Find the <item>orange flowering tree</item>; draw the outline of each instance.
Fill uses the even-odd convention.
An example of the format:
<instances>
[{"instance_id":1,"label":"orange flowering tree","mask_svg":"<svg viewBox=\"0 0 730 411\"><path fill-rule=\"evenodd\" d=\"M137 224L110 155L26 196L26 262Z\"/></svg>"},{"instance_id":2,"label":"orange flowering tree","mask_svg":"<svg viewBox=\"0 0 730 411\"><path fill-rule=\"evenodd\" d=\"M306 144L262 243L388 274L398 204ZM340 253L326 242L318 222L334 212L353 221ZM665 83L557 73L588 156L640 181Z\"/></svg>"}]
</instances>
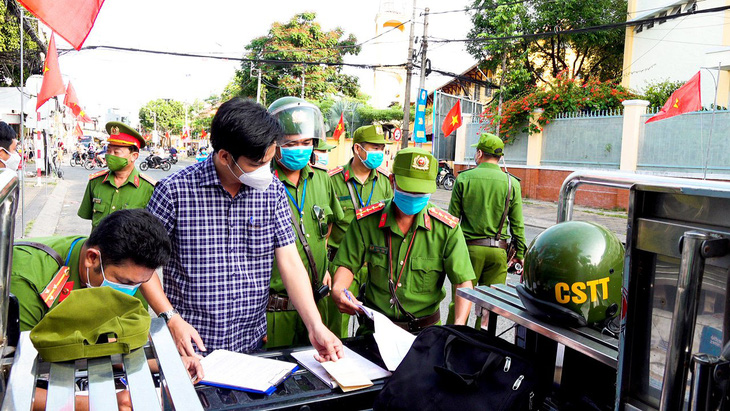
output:
<instances>
[{"instance_id":1,"label":"orange flowering tree","mask_svg":"<svg viewBox=\"0 0 730 411\"><path fill-rule=\"evenodd\" d=\"M542 86L531 86L523 94L504 102L502 106L502 115L498 116L498 106L496 102L488 106L479 117L484 129L495 130L498 123L500 126L500 137L506 142L511 142L519 133L530 132L538 132L560 113L585 112L618 109L622 108L622 101L637 97L621 85L608 81L602 82L594 78L584 81L580 79L568 78L565 72L561 72L552 83ZM538 109L544 110L537 120L537 124L529 121L532 113Z\"/></svg>"}]
</instances>

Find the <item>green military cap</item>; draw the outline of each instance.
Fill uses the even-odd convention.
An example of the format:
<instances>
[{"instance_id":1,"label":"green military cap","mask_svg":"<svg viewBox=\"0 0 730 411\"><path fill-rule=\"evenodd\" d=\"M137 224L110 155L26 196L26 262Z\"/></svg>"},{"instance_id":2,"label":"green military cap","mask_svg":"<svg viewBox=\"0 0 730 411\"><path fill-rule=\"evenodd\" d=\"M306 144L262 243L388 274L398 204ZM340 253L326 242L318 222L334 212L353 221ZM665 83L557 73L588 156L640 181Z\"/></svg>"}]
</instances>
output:
<instances>
[{"instance_id":1,"label":"green military cap","mask_svg":"<svg viewBox=\"0 0 730 411\"><path fill-rule=\"evenodd\" d=\"M92 358L117 354L124 354L147 344L151 320L149 314L139 299L115 290L107 286L72 291L64 301L49 312L33 329L30 334L31 341L43 360L51 362L68 361L84 358Z\"/></svg>"},{"instance_id":2,"label":"green military cap","mask_svg":"<svg viewBox=\"0 0 730 411\"><path fill-rule=\"evenodd\" d=\"M106 130L109 134L108 142L112 145L125 146L134 146L140 149L145 147L145 141L138 131L121 122L112 121L106 124Z\"/></svg>"},{"instance_id":3,"label":"green military cap","mask_svg":"<svg viewBox=\"0 0 730 411\"><path fill-rule=\"evenodd\" d=\"M437 189L435 180L438 172L438 163L431 153L425 150L418 148L408 148L398 151L393 162L393 172L397 184L400 189L408 192L421 193L433 193Z\"/></svg>"},{"instance_id":4,"label":"green military cap","mask_svg":"<svg viewBox=\"0 0 730 411\"><path fill-rule=\"evenodd\" d=\"M371 125L367 126L360 127L354 132L353 136L353 140L355 144L362 143L383 144L387 144L381 126Z\"/></svg>"},{"instance_id":5,"label":"green military cap","mask_svg":"<svg viewBox=\"0 0 730 411\"><path fill-rule=\"evenodd\" d=\"M482 133L478 143L471 146L476 147L480 150L486 153L495 155L500 156L504 155L504 142L500 138L493 134L489 133Z\"/></svg>"},{"instance_id":6,"label":"green military cap","mask_svg":"<svg viewBox=\"0 0 730 411\"><path fill-rule=\"evenodd\" d=\"M324 138L319 138L317 144L314 148L314 150L325 151L329 151L335 148L337 146L328 144Z\"/></svg>"}]
</instances>

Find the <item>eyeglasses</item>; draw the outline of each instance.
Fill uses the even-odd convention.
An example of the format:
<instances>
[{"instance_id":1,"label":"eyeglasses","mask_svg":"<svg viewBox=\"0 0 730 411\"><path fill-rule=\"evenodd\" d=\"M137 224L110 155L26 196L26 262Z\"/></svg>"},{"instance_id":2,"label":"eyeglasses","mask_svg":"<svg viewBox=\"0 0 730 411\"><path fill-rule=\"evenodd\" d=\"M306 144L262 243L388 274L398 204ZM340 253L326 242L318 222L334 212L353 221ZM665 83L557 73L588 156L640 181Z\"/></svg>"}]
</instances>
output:
<instances>
[{"instance_id":1,"label":"eyeglasses","mask_svg":"<svg viewBox=\"0 0 730 411\"><path fill-rule=\"evenodd\" d=\"M326 219L326 215L324 209L315 204L312 208L313 217L316 221L318 225L319 231L321 238L325 238L329 230L329 227Z\"/></svg>"}]
</instances>

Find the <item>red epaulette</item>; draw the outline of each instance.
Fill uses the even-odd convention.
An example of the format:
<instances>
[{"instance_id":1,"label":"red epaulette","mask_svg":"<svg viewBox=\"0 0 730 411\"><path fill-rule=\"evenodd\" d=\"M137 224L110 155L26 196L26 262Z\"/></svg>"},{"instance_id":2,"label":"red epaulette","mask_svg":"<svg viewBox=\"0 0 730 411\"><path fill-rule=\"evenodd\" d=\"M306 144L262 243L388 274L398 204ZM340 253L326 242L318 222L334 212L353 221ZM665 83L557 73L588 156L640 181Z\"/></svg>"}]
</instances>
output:
<instances>
[{"instance_id":1,"label":"red epaulette","mask_svg":"<svg viewBox=\"0 0 730 411\"><path fill-rule=\"evenodd\" d=\"M376 212L382 210L386 205L382 202L378 202L378 203L367 206L359 209L355 212L357 220L359 220Z\"/></svg>"},{"instance_id":2,"label":"red epaulette","mask_svg":"<svg viewBox=\"0 0 730 411\"><path fill-rule=\"evenodd\" d=\"M459 223L459 219L456 217L436 207L431 207L428 211L429 215L447 225L452 228L455 228Z\"/></svg>"},{"instance_id":3,"label":"red epaulette","mask_svg":"<svg viewBox=\"0 0 730 411\"><path fill-rule=\"evenodd\" d=\"M384 176L389 177L391 173L386 169L382 167L378 167L377 170L379 172L384 175Z\"/></svg>"},{"instance_id":4,"label":"red epaulette","mask_svg":"<svg viewBox=\"0 0 730 411\"><path fill-rule=\"evenodd\" d=\"M157 180L154 179L149 176L142 173L139 173L139 177L154 186L157 184Z\"/></svg>"},{"instance_id":5,"label":"red epaulette","mask_svg":"<svg viewBox=\"0 0 730 411\"><path fill-rule=\"evenodd\" d=\"M109 169L105 169L89 175L89 180L92 180L96 178L100 177L109 173Z\"/></svg>"},{"instance_id":6,"label":"red epaulette","mask_svg":"<svg viewBox=\"0 0 730 411\"><path fill-rule=\"evenodd\" d=\"M341 166L338 167L333 169L328 172L328 175L331 177L343 171L345 169Z\"/></svg>"},{"instance_id":7,"label":"red epaulette","mask_svg":"<svg viewBox=\"0 0 730 411\"><path fill-rule=\"evenodd\" d=\"M69 267L63 266L56 274L39 295L39 296L48 308L52 307L56 300L65 288L65 286L70 276Z\"/></svg>"}]
</instances>

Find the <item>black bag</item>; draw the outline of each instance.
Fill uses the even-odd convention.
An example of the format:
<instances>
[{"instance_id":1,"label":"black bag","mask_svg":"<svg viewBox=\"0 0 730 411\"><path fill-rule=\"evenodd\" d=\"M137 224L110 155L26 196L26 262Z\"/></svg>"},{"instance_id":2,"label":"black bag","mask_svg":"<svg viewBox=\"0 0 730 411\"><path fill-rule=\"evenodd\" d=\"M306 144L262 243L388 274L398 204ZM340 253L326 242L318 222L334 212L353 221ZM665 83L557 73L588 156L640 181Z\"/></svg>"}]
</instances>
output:
<instances>
[{"instance_id":1,"label":"black bag","mask_svg":"<svg viewBox=\"0 0 730 411\"><path fill-rule=\"evenodd\" d=\"M540 378L530 355L524 350L504 340L490 336L485 332L467 326L432 326L423 330L418 336L404 359L384 386L374 405L374 410L456 410L463 411L475 409L482 410L524 410L537 409L546 391L550 386L550 378Z\"/></svg>"}]
</instances>

